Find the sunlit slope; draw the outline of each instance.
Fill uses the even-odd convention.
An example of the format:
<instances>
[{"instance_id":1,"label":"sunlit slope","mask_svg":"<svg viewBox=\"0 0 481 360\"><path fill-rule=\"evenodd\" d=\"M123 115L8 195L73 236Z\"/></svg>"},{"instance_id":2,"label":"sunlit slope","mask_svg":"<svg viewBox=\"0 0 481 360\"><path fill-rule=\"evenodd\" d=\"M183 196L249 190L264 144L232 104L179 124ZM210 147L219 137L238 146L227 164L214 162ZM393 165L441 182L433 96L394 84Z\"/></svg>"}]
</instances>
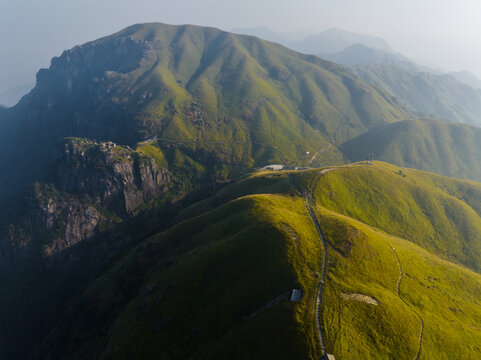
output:
<instances>
[{"instance_id":1,"label":"sunlit slope","mask_svg":"<svg viewBox=\"0 0 481 360\"><path fill-rule=\"evenodd\" d=\"M352 219L318 207L318 212L328 243L329 277L326 283L323 301L323 317L327 347L339 359L414 359L420 348L420 359L478 359L481 353L481 306L481 276L467 269L445 261L408 241L388 235Z\"/></svg>"},{"instance_id":2,"label":"sunlit slope","mask_svg":"<svg viewBox=\"0 0 481 360\"><path fill-rule=\"evenodd\" d=\"M420 350L420 359L478 358L481 351L481 275L467 268L478 270L478 213L481 202L481 184L457 180L376 162L372 167L362 164L292 173L291 180L286 172L259 172L247 175L221 190L213 197L184 209L171 229L143 241L131 249L79 296L35 354L34 358L197 359L318 359L320 350L315 324L315 301L320 279L323 249L302 194L304 190L313 190L314 208L327 244L328 264L321 305L323 334L328 352L342 359L413 359ZM302 289L303 295L299 303L288 302L292 288ZM465 265L457 265L446 258Z\"/></svg>"},{"instance_id":3,"label":"sunlit slope","mask_svg":"<svg viewBox=\"0 0 481 360\"><path fill-rule=\"evenodd\" d=\"M398 165L420 169L458 178L465 178L480 181L481 177L481 128L462 124L450 124L433 120L415 120L413 121L405 121L379 127L348 142L342 146L342 150L351 161L364 161L369 153L373 153L375 158Z\"/></svg>"},{"instance_id":4,"label":"sunlit slope","mask_svg":"<svg viewBox=\"0 0 481 360\"><path fill-rule=\"evenodd\" d=\"M447 178L414 170L403 169L376 161L373 166L355 166L340 168L326 173L316 187L316 196L318 204L344 215L351 217L378 228L390 234L405 238L445 258L465 265L477 271L481 271L481 221L479 206L481 184Z\"/></svg>"},{"instance_id":5,"label":"sunlit slope","mask_svg":"<svg viewBox=\"0 0 481 360\"><path fill-rule=\"evenodd\" d=\"M339 66L311 56L302 55L277 44L267 42L253 37L236 35L215 29L192 26L175 26L153 23L133 26L98 42L107 43L121 39L130 39L136 42L155 40L153 48L148 49L140 66L137 70L142 76L132 78L134 91L139 94L143 91L149 92L142 107L142 113L164 114L169 120L166 124L158 123L165 137L181 137L209 141L231 140L235 142L243 142L249 139L285 147L285 153L294 152L293 146L292 141L308 144L320 140L312 130L317 129L325 139L342 141L377 124L404 119L410 116L393 98L377 91ZM149 115L154 124L159 121Z\"/></svg>"}]
</instances>

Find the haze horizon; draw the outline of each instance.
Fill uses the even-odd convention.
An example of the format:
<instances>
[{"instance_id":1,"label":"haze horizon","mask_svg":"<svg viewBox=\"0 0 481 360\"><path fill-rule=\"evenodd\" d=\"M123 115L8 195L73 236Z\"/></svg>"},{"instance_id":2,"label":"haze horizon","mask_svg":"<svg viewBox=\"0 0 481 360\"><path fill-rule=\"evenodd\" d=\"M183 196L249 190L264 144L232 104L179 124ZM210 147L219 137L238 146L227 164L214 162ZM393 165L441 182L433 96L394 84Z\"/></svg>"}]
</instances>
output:
<instances>
[{"instance_id":1,"label":"haze horizon","mask_svg":"<svg viewBox=\"0 0 481 360\"><path fill-rule=\"evenodd\" d=\"M35 81L35 75L40 68L48 67L52 58L73 47L116 32L130 25L147 22L159 22L169 24L191 24L216 27L228 31L237 28L264 26L278 33L294 32L316 34L331 28L337 28L347 31L379 37L387 41L394 51L413 59L426 61L448 72L466 70L481 78L481 49L477 50L475 46L478 27L476 16L481 10L481 4L471 0L464 3L462 7L447 2L430 0L420 4L410 0L400 4L371 0L359 4L351 0L343 0L339 2L304 0L297 7L286 1L275 2L271 0L224 3L218 0L209 0L201 3L191 0L176 2L169 0L158 3L152 0L142 0L134 4L128 1L107 0L100 3L88 0L80 4L66 4L57 0L50 0L48 6L44 4L30 4L26 1L0 4L0 30L3 46L0 58L0 92ZM19 22L19 15L25 21Z\"/></svg>"}]
</instances>

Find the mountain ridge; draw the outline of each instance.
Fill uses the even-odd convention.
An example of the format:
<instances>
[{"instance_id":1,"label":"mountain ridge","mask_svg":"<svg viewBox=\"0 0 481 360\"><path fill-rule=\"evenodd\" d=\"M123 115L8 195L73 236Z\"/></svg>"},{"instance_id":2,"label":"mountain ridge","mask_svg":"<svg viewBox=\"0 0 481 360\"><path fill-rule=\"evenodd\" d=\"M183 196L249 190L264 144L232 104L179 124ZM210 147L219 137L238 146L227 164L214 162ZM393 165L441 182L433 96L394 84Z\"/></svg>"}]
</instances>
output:
<instances>
[{"instance_id":1,"label":"mountain ridge","mask_svg":"<svg viewBox=\"0 0 481 360\"><path fill-rule=\"evenodd\" d=\"M279 152L290 161L302 162L306 151L314 152L334 142L338 143L355 136L376 124L410 118L410 114L389 95L380 93L336 65L258 39L230 34L216 29L191 26L174 26L155 23L134 25L113 35L78 46L53 59L50 69L38 71L36 88L18 104L7 111L5 123L9 128L4 133L1 150L6 154L2 166L14 173L12 167L18 167L19 159L35 155L23 170L29 182L33 181L54 151L55 144L67 135L131 145L152 137L169 140L184 141L183 150L191 154L194 148L217 163L211 170L221 176L230 167L248 168L243 164L279 162ZM0 178L4 189L26 180ZM43 152L34 152L31 144L38 142L40 130ZM341 157L331 152L322 154L333 159ZM345 108L352 109L345 115Z\"/></svg>"},{"instance_id":2,"label":"mountain ridge","mask_svg":"<svg viewBox=\"0 0 481 360\"><path fill-rule=\"evenodd\" d=\"M324 53L332 53L341 51L350 46L357 43L361 43L372 48L381 49L388 52L392 52L391 48L385 40L379 37L351 32L337 28L331 28L323 31L317 34L310 34L299 40L300 35L297 36L298 39L292 39L293 35L289 38L285 35L276 32L264 26L259 27L233 29L232 32L255 36L270 41L277 42L287 47L297 51L309 54Z\"/></svg>"},{"instance_id":3,"label":"mountain ridge","mask_svg":"<svg viewBox=\"0 0 481 360\"><path fill-rule=\"evenodd\" d=\"M476 89L480 89L481 87L481 80L475 75L469 72L464 70L465 71L450 72L447 74L454 77L460 82L471 87Z\"/></svg>"},{"instance_id":4,"label":"mountain ridge","mask_svg":"<svg viewBox=\"0 0 481 360\"><path fill-rule=\"evenodd\" d=\"M361 44L355 44L338 53L328 54L319 54L320 57L348 66L351 71L369 83L378 87L398 98L407 107L418 114L419 118L431 117L450 122L461 122L473 125L479 125L481 120L481 92L467 84L454 74L436 74L415 62L402 55L371 48Z\"/></svg>"},{"instance_id":5,"label":"mountain ridge","mask_svg":"<svg viewBox=\"0 0 481 360\"><path fill-rule=\"evenodd\" d=\"M339 52L319 54L317 56L330 61L351 67L373 64L387 64L392 65L394 64L409 68L414 71L419 71L415 63L408 58L401 54L392 52L388 52L381 49L372 48L361 43L356 43L351 45Z\"/></svg>"}]
</instances>

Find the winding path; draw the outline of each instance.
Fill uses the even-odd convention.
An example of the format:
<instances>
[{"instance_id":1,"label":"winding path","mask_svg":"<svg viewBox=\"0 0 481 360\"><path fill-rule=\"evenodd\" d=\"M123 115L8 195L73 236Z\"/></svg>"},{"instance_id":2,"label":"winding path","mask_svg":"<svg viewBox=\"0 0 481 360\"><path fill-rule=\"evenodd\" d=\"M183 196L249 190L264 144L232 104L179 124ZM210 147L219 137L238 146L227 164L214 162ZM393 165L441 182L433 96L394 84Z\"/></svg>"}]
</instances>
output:
<instances>
[{"instance_id":1,"label":"winding path","mask_svg":"<svg viewBox=\"0 0 481 360\"><path fill-rule=\"evenodd\" d=\"M304 197L306 202L306 206L311 218L314 223L323 248L323 253L322 272L316 299L316 311L315 315L318 338L320 342L322 350L322 354L320 359L328 359L328 355L325 346L324 338L322 333L321 318L321 307L322 291L325 280L327 269L327 248L318 220L313 211L309 199L313 197L313 190L305 189L303 193L302 193ZM290 173L288 173L288 177L290 182L294 189L298 191L296 186ZM324 174L326 172L321 172L317 175L313 177L317 177Z\"/></svg>"},{"instance_id":2,"label":"winding path","mask_svg":"<svg viewBox=\"0 0 481 360\"><path fill-rule=\"evenodd\" d=\"M323 247L323 258L322 269L321 280L319 284L319 288L317 293L316 306L316 323L318 335L320 341L323 354L321 358L326 358L327 354L325 347L324 339L322 334L321 319L321 311L320 313L321 303L322 289L325 281L325 277L327 268L327 249L318 220L313 211L311 205L309 201L309 194L306 192L304 196L306 201L306 205L314 223Z\"/></svg>"},{"instance_id":3,"label":"winding path","mask_svg":"<svg viewBox=\"0 0 481 360\"><path fill-rule=\"evenodd\" d=\"M326 151L330 149L332 146L331 144L327 144L329 145L325 148L320 150L314 154L308 162L309 167L310 166L314 160L315 160L317 156Z\"/></svg>"},{"instance_id":4,"label":"winding path","mask_svg":"<svg viewBox=\"0 0 481 360\"><path fill-rule=\"evenodd\" d=\"M312 209L311 204L314 200L314 191L317 184L317 179L333 168L326 168L311 178L307 188L302 193L296 186L290 172L288 175L292 187L304 197L306 202L306 206L318 233L323 249L323 253L322 274L317 293L316 306L316 324L318 336L321 345L322 351L321 359L328 359L328 355L326 349L321 324L321 303L323 286L324 284L327 271L327 247L317 218ZM387 245L391 248L396 258L399 269L399 277L397 281L397 292L400 299L416 316L419 319L421 327L419 336L418 349L416 354L413 360L419 360L421 352L424 329L424 321L417 311L402 297L400 287L404 274L400 259L394 247L393 247L386 241Z\"/></svg>"},{"instance_id":5,"label":"winding path","mask_svg":"<svg viewBox=\"0 0 481 360\"><path fill-rule=\"evenodd\" d=\"M418 350L416 355L413 360L418 360L420 356L421 352L422 341L424 330L424 322L422 318L407 301L403 298L401 294L400 285L404 275L401 263L398 255L396 251L392 246L388 244L394 253L399 267L400 276L397 282L397 288L398 296L404 304L412 310L416 315L420 321L421 325L421 329L419 337Z\"/></svg>"}]
</instances>

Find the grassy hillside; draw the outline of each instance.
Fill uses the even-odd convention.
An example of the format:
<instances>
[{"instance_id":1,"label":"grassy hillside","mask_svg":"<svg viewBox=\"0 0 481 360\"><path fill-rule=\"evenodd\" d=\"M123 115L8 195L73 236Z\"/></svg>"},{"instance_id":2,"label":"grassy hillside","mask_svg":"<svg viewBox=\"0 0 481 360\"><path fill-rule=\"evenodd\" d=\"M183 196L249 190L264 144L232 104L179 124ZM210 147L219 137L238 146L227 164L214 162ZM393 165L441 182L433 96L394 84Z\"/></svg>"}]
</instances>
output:
<instances>
[{"instance_id":1,"label":"grassy hillside","mask_svg":"<svg viewBox=\"0 0 481 360\"><path fill-rule=\"evenodd\" d=\"M451 260L479 270L481 184L451 179L376 162L374 166L358 165L292 173L292 182L286 172L259 172L248 175L218 192L216 196L186 208L177 219L177 225L142 242L130 250L111 268L95 281L76 299L55 329L36 352L34 358L126 358L215 359L318 358L320 351L314 320L315 300L321 272L322 246L300 190L307 188L313 191L314 208L327 244L327 275L321 304L323 332L328 352L341 359L413 359L420 350L420 359L478 358L481 350L481 311L478 305L481 300L481 276L463 265L455 265ZM303 289L300 303L287 302L291 288Z\"/></svg>"},{"instance_id":2,"label":"grassy hillside","mask_svg":"<svg viewBox=\"0 0 481 360\"><path fill-rule=\"evenodd\" d=\"M50 68L38 72L36 88L16 106L8 111L7 125L13 129L0 145L0 166L16 176L10 180L0 176L2 191L39 177L53 154L55 143L67 136L83 137L134 146L137 142L155 138L163 151L176 150L202 164L208 174L221 179L244 172L247 168L273 163L311 164L342 163L342 156L335 146L381 124L413 117L393 97L377 90L341 67L313 56L302 55L279 45L252 37L232 34L217 29L193 26L176 26L151 23L131 26L115 34L74 48L53 59ZM42 143L41 151L31 144Z\"/></svg>"},{"instance_id":3,"label":"grassy hillside","mask_svg":"<svg viewBox=\"0 0 481 360\"><path fill-rule=\"evenodd\" d=\"M374 153L374 158L398 165L425 170L448 176L477 180L481 180L481 144L478 140L481 136L481 128L458 124L447 124L441 121L427 120L403 121L402 122L377 128L343 145L342 149L348 159L352 161L360 161L365 159L370 152Z\"/></svg>"},{"instance_id":4,"label":"grassy hillside","mask_svg":"<svg viewBox=\"0 0 481 360\"><path fill-rule=\"evenodd\" d=\"M108 38L99 40L95 45L126 39L137 41L155 41L156 45L144 58L144 62L151 61L135 71L143 76L132 78L134 91L140 94L146 91L150 92L142 107L141 113L153 112L160 118L166 116L170 120L165 124L157 124L162 127L161 136L206 141L244 142L248 138L255 142L277 145L292 157L297 151L287 149L292 143L320 141L319 137L312 133L312 128L320 130L324 139L341 141L377 123L402 119L409 115L391 98L377 92L369 93L367 85L335 65L310 56L301 55L276 44L266 42L253 37L236 35L209 28L201 28L193 26L173 26L158 24L144 24L130 27ZM156 93L156 89L163 89L162 98ZM355 108L350 114L344 114L349 107ZM166 113L165 107L177 114ZM351 130L344 128L348 123ZM158 122L155 118L150 121Z\"/></svg>"},{"instance_id":5,"label":"grassy hillside","mask_svg":"<svg viewBox=\"0 0 481 360\"><path fill-rule=\"evenodd\" d=\"M323 299L323 316L327 346L336 358L349 359L367 358L372 359L414 359L420 348L420 359L478 359L481 352L481 336L479 300L481 296L481 275L447 262L406 240L391 236L351 219L320 208L319 213L329 244L329 274Z\"/></svg>"},{"instance_id":6,"label":"grassy hillside","mask_svg":"<svg viewBox=\"0 0 481 360\"><path fill-rule=\"evenodd\" d=\"M382 163L377 163L370 167L360 166L353 172L350 167L341 168L325 174L322 179L322 186L315 187L318 204L329 209L358 220L389 233L409 240L445 258L465 265L477 271L481 271L481 220L478 206L473 208L469 203L480 200L464 200L476 193L460 186L457 194L432 184L436 181L442 184L445 178L430 174L431 181L426 181L426 173L405 169ZM480 191L479 183L470 188Z\"/></svg>"}]
</instances>

